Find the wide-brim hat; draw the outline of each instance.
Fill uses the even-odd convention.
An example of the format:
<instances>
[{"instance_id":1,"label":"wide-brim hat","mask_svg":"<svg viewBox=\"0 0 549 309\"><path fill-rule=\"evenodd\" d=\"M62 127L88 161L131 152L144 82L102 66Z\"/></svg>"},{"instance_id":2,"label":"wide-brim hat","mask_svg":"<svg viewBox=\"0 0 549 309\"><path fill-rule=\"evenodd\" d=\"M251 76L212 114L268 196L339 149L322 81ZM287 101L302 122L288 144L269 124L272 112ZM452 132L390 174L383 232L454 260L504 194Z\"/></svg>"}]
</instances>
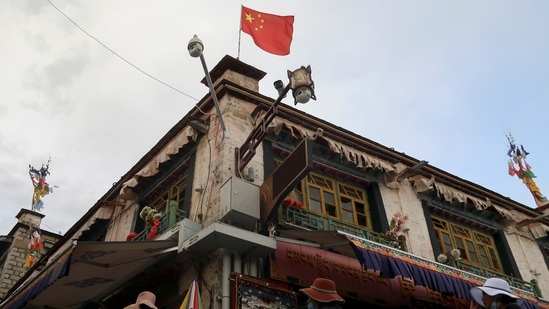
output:
<instances>
[{"instance_id":1,"label":"wide-brim hat","mask_svg":"<svg viewBox=\"0 0 549 309\"><path fill-rule=\"evenodd\" d=\"M470 293L473 300L482 305L483 304L482 297L483 292L490 296L501 295L505 295L516 299L519 297L512 293L508 282L502 279L498 278L488 278L482 287L474 287L470 289Z\"/></svg>"},{"instance_id":2,"label":"wide-brim hat","mask_svg":"<svg viewBox=\"0 0 549 309\"><path fill-rule=\"evenodd\" d=\"M471 297L475 303L482 307L483 308L485 308L484 304L482 300L482 291L477 287L473 287L475 288L471 288L470 293Z\"/></svg>"},{"instance_id":3,"label":"wide-brim hat","mask_svg":"<svg viewBox=\"0 0 549 309\"><path fill-rule=\"evenodd\" d=\"M316 278L310 288L299 289L299 290L310 298L321 303L325 303L334 302L344 303L346 301L341 297L339 296L335 288L335 283L331 280L324 278Z\"/></svg>"},{"instance_id":4,"label":"wide-brim hat","mask_svg":"<svg viewBox=\"0 0 549 309\"><path fill-rule=\"evenodd\" d=\"M156 297L153 293L148 291L144 291L139 294L135 303L128 306L123 309L132 309L149 308L158 309L155 305Z\"/></svg>"}]
</instances>

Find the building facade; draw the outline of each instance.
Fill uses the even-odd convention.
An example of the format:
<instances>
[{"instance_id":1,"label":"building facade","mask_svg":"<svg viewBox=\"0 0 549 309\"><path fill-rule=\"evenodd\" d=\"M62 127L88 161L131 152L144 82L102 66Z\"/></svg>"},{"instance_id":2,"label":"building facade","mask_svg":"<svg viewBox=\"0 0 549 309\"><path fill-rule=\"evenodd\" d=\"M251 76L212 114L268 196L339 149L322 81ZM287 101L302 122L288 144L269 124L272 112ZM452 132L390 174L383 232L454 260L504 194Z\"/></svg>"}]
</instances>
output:
<instances>
[{"instance_id":1,"label":"building facade","mask_svg":"<svg viewBox=\"0 0 549 309\"><path fill-rule=\"evenodd\" d=\"M526 308L549 308L544 296L549 295L548 236L549 223L542 207L532 208L406 155L284 104L272 106L278 102L259 93L259 82L266 73L226 55L211 71L223 121L217 116L213 99L208 94L155 145L43 256L40 261L4 293L1 308L81 308L90 302L100 302L107 308L122 308L133 303L140 291L150 290L157 295L156 305L160 308L179 308L193 279L198 280L204 308L306 308L305 299L297 290L311 284L317 276L333 279L348 308L367 305L373 308L469 308L469 287L482 284L488 277L500 277L508 280ZM227 127L228 136L224 134L222 124Z\"/></svg>"},{"instance_id":2,"label":"building facade","mask_svg":"<svg viewBox=\"0 0 549 309\"><path fill-rule=\"evenodd\" d=\"M16 216L17 222L8 235L0 236L0 298L5 299L10 289L16 285L18 281L25 276L27 269L37 262L42 255L46 254L49 250L61 237L60 235L46 231L40 231L38 228L44 215L30 210L22 209ZM31 239L34 236L39 236L40 247L33 251ZM36 268L42 268L45 264L38 264Z\"/></svg>"}]
</instances>

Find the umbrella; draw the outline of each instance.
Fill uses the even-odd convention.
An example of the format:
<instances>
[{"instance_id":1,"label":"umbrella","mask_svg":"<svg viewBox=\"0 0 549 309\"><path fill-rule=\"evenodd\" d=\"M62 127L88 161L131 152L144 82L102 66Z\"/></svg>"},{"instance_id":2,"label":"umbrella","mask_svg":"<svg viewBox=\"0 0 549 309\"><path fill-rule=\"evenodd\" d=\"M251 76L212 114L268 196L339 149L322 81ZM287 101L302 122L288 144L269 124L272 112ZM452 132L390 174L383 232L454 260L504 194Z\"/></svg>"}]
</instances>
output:
<instances>
[{"instance_id":1,"label":"umbrella","mask_svg":"<svg viewBox=\"0 0 549 309\"><path fill-rule=\"evenodd\" d=\"M195 278L192 282L190 287L187 293L185 298L182 303L180 307L180 309L201 309L203 308L200 296L198 283L196 279Z\"/></svg>"}]
</instances>

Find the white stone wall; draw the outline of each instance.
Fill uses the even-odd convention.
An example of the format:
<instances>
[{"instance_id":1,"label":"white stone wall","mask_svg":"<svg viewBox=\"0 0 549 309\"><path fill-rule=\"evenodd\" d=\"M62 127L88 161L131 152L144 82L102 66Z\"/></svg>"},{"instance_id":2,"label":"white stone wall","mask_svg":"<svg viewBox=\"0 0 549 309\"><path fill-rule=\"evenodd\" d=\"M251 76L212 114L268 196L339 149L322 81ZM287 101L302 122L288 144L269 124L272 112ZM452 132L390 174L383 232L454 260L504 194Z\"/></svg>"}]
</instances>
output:
<instances>
[{"instance_id":1,"label":"white stone wall","mask_svg":"<svg viewBox=\"0 0 549 309\"><path fill-rule=\"evenodd\" d=\"M520 274L524 281L529 281L533 279L536 279L543 295L545 299L549 299L549 274L548 267L543 257L543 254L529 230L525 227L519 229L512 225L505 230L505 236L513 253L514 258L521 273Z\"/></svg>"},{"instance_id":2,"label":"white stone wall","mask_svg":"<svg viewBox=\"0 0 549 309\"><path fill-rule=\"evenodd\" d=\"M421 200L417 198L416 194L406 179L401 182L395 182L387 184L380 183L379 185L383 201L388 218L387 219L389 223L396 212L400 212L409 218L404 227L408 230L402 233L406 236L408 252L421 257L433 260L434 254L426 223Z\"/></svg>"},{"instance_id":3,"label":"white stone wall","mask_svg":"<svg viewBox=\"0 0 549 309\"><path fill-rule=\"evenodd\" d=\"M387 184L380 183L380 189L383 201L389 222L396 211L407 215L409 219L405 225L408 230L403 233L407 239L407 247L409 252L415 255L432 260L435 260L434 254L425 219L421 201L417 196L409 182L406 179L401 182L395 182ZM533 235L527 227L523 227L519 229L515 227L516 222L511 222L505 231L505 236L513 253L514 258L520 271L520 276L525 281L529 282L533 279L537 280L542 293L545 299L549 299L549 270L542 253Z\"/></svg>"},{"instance_id":4,"label":"white stone wall","mask_svg":"<svg viewBox=\"0 0 549 309\"><path fill-rule=\"evenodd\" d=\"M220 191L221 186L230 178L236 175L235 162L235 148L240 147L247 138L254 126L251 122L250 114L256 106L229 95L226 95L219 101L224 121L229 133L228 137L224 138L219 120L214 109L210 110L210 128L208 134L199 140L197 148L193 186L203 188L203 192L197 192L193 190L190 214L189 218L197 222L202 222L206 226L219 219ZM247 174L248 168L252 167L254 171L255 184L260 185L263 180L263 150L260 144L256 150L256 154L245 169L244 174Z\"/></svg>"},{"instance_id":5,"label":"white stone wall","mask_svg":"<svg viewBox=\"0 0 549 309\"><path fill-rule=\"evenodd\" d=\"M116 206L113 211L113 216L114 220L110 224L107 232L105 241L125 241L129 233L134 232L138 233L142 231L134 231L134 225L135 219L138 215L139 210L139 206L134 200L128 201L124 207Z\"/></svg>"}]
</instances>

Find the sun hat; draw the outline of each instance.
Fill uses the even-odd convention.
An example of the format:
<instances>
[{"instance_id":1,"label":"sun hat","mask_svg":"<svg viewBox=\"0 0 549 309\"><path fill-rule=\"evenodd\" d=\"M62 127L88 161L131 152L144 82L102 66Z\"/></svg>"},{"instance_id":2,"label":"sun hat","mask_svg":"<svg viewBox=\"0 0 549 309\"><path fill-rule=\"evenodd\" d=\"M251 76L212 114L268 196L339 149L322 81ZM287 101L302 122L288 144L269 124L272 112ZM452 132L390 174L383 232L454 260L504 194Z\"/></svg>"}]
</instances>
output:
<instances>
[{"instance_id":1,"label":"sun hat","mask_svg":"<svg viewBox=\"0 0 549 309\"><path fill-rule=\"evenodd\" d=\"M346 301L338 295L335 287L335 283L331 280L324 278L316 278L310 288L305 288L299 290L310 298L321 303L336 302L343 303Z\"/></svg>"},{"instance_id":2,"label":"sun hat","mask_svg":"<svg viewBox=\"0 0 549 309\"><path fill-rule=\"evenodd\" d=\"M484 307L484 303L482 300L482 291L477 287L473 288L471 288L470 293L470 294L472 298L475 303L483 308L486 308Z\"/></svg>"},{"instance_id":3,"label":"sun hat","mask_svg":"<svg viewBox=\"0 0 549 309\"><path fill-rule=\"evenodd\" d=\"M518 298L518 296L514 295L511 291L510 287L507 281L499 278L488 278L482 287L474 287L470 289L470 293L473 300L480 304L483 304L482 299L482 294L483 292L490 296L501 295L506 295L512 298Z\"/></svg>"},{"instance_id":4,"label":"sun hat","mask_svg":"<svg viewBox=\"0 0 549 309\"><path fill-rule=\"evenodd\" d=\"M153 293L148 291L144 291L139 294L135 303L124 308L125 309L137 309L142 308L146 306L146 308L158 309L155 305L156 297Z\"/></svg>"}]
</instances>

